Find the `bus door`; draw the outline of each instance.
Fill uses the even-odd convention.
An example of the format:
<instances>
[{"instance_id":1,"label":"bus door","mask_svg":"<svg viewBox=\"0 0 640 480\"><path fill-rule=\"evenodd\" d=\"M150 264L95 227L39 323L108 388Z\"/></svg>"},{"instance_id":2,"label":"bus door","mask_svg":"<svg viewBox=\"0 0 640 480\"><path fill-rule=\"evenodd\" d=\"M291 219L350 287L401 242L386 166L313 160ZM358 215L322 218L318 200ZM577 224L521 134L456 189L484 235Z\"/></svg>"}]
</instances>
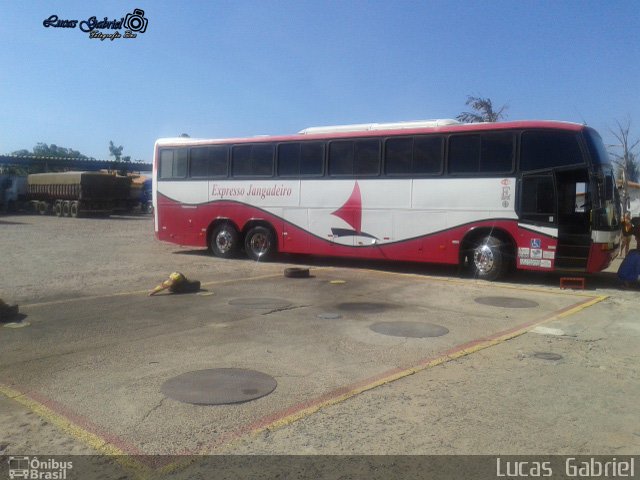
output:
<instances>
[{"instance_id":1,"label":"bus door","mask_svg":"<svg viewBox=\"0 0 640 480\"><path fill-rule=\"evenodd\" d=\"M591 224L590 219L592 207L591 189L589 187L589 180L587 168L580 169L560 170L555 172L555 176L557 188L558 216L558 242L556 267L567 270L586 271L591 244Z\"/></svg>"},{"instance_id":2,"label":"bus door","mask_svg":"<svg viewBox=\"0 0 640 480\"><path fill-rule=\"evenodd\" d=\"M523 174L518 183L517 211L519 219L517 262L517 268L539 270L551 270L556 265L558 224L557 212L558 208L555 179L553 173L549 171L535 174Z\"/></svg>"}]
</instances>

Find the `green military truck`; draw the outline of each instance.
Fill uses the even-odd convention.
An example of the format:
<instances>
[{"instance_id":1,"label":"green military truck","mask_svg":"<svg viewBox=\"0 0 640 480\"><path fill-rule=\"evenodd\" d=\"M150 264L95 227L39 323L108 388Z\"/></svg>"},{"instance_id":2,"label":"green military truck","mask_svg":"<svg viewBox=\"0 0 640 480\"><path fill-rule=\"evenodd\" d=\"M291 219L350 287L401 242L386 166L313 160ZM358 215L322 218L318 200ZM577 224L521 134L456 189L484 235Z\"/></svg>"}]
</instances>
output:
<instances>
[{"instance_id":1,"label":"green military truck","mask_svg":"<svg viewBox=\"0 0 640 480\"><path fill-rule=\"evenodd\" d=\"M62 172L60 173L45 173L29 175L27 179L27 198L33 209L41 214L54 214L58 216L80 217L84 215L95 214L109 215L116 211L128 210L130 204L131 178L119 176L98 172Z\"/></svg>"}]
</instances>

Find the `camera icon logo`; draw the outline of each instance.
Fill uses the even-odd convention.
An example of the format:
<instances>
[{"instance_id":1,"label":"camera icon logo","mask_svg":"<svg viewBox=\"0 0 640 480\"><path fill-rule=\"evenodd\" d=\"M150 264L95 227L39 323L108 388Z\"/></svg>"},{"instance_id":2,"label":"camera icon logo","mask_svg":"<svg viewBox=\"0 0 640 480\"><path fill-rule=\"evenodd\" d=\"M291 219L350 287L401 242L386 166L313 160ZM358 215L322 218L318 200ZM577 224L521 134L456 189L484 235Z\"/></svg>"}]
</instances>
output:
<instances>
[{"instance_id":1,"label":"camera icon logo","mask_svg":"<svg viewBox=\"0 0 640 480\"><path fill-rule=\"evenodd\" d=\"M144 33L147 27L148 21L144 16L144 10L135 8L133 12L126 15L124 23L125 28L134 32Z\"/></svg>"}]
</instances>

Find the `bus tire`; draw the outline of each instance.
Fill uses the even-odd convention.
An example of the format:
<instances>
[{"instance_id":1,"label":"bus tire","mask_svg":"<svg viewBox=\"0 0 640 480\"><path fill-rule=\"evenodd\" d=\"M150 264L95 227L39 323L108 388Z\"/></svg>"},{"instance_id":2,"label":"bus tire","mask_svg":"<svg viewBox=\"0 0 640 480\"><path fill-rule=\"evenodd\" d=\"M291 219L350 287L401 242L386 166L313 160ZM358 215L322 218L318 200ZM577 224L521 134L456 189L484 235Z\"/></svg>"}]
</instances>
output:
<instances>
[{"instance_id":1,"label":"bus tire","mask_svg":"<svg viewBox=\"0 0 640 480\"><path fill-rule=\"evenodd\" d=\"M274 236L270 229L262 226L257 226L250 229L245 236L245 252L250 259L257 261L265 261L269 259L274 255L276 248Z\"/></svg>"},{"instance_id":2,"label":"bus tire","mask_svg":"<svg viewBox=\"0 0 640 480\"><path fill-rule=\"evenodd\" d=\"M288 278L310 278L310 268L291 267L284 270L284 276Z\"/></svg>"},{"instance_id":3,"label":"bus tire","mask_svg":"<svg viewBox=\"0 0 640 480\"><path fill-rule=\"evenodd\" d=\"M210 238L210 250L215 256L223 258L230 258L234 257L238 249L239 237L238 232L232 224L228 223L222 223L214 228Z\"/></svg>"},{"instance_id":4,"label":"bus tire","mask_svg":"<svg viewBox=\"0 0 640 480\"><path fill-rule=\"evenodd\" d=\"M483 238L474 245L469 257L469 262L474 277L480 279L492 281L498 279L506 272L507 264L503 247L503 242L498 238L490 235Z\"/></svg>"}]
</instances>

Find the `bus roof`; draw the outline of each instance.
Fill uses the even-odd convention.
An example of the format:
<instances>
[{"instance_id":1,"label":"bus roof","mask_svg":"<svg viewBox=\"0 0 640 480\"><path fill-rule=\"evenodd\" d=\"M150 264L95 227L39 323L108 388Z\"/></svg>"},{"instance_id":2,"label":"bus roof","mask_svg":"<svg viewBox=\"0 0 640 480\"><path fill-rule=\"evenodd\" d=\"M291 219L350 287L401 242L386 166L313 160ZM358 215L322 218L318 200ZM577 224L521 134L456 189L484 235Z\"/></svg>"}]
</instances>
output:
<instances>
[{"instance_id":1,"label":"bus roof","mask_svg":"<svg viewBox=\"0 0 640 480\"><path fill-rule=\"evenodd\" d=\"M571 122L544 120L531 120L502 122L470 123L460 123L453 120L429 120L405 122L344 125L307 128L296 134L284 135L258 135L250 137L206 139L179 137L171 138L161 138L156 141L156 146L177 146L236 143L250 143L280 141L294 141L318 139L325 139L394 135L426 134L431 133L450 133L497 130L522 129L549 129L571 131L580 131L586 128L586 125Z\"/></svg>"}]
</instances>

